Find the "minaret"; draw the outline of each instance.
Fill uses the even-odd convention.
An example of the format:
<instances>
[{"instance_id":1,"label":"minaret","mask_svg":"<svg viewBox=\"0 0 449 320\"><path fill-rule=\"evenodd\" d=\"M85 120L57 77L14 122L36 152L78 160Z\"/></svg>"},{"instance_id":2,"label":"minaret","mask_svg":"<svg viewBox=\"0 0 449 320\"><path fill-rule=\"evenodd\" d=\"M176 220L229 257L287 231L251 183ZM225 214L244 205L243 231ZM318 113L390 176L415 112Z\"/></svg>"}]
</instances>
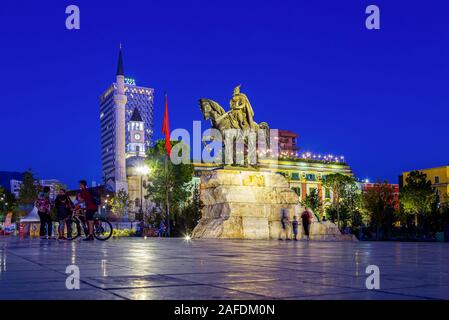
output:
<instances>
[{"instance_id":1,"label":"minaret","mask_svg":"<svg viewBox=\"0 0 449 320\"><path fill-rule=\"evenodd\" d=\"M125 108L127 101L127 97L125 94L125 87L124 80L125 82L121 44L120 46L119 57L116 78L116 91L114 95L115 115L115 191L116 193L122 190L128 191L128 186L126 172L126 159L125 155L126 151L126 138L125 134L126 126Z\"/></svg>"}]
</instances>

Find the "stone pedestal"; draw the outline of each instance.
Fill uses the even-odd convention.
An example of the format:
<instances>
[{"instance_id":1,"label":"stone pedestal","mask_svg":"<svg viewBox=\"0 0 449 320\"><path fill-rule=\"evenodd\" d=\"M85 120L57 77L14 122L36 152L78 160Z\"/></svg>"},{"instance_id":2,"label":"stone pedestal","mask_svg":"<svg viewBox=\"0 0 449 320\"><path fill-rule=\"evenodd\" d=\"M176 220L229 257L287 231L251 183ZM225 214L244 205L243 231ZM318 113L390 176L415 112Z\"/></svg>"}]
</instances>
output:
<instances>
[{"instance_id":1,"label":"stone pedestal","mask_svg":"<svg viewBox=\"0 0 449 320\"><path fill-rule=\"evenodd\" d=\"M192 236L194 238L253 239L277 239L282 233L281 222L281 209L286 209L290 222L296 214L300 223L298 227L299 235L303 234L300 216L302 209L298 204L298 197L294 191L290 189L288 182L282 175L270 172L244 170L223 169L204 173L201 175L200 196L204 206L202 210L202 217ZM321 223L315 220L310 227L311 239L321 239L344 240L337 227L331 222ZM289 234L292 230L289 225Z\"/></svg>"}]
</instances>

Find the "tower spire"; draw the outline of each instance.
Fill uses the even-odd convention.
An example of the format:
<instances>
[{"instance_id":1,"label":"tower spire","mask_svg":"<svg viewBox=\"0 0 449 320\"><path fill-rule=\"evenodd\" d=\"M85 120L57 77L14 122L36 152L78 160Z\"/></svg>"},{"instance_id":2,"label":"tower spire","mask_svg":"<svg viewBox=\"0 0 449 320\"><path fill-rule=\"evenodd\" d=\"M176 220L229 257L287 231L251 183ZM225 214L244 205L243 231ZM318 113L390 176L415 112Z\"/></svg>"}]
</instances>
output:
<instances>
[{"instance_id":1,"label":"tower spire","mask_svg":"<svg viewBox=\"0 0 449 320\"><path fill-rule=\"evenodd\" d=\"M122 55L122 45L120 42L119 47L119 55L117 71L117 76L124 76L123 60Z\"/></svg>"}]
</instances>

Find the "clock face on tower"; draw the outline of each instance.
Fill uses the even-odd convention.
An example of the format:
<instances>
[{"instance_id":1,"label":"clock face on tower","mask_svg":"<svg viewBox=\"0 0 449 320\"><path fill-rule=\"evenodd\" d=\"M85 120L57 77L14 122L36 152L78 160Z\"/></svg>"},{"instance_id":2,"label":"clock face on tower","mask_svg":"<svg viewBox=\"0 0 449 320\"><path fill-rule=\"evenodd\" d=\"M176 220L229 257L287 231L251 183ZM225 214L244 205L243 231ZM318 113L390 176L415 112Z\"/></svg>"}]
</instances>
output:
<instances>
[{"instance_id":1,"label":"clock face on tower","mask_svg":"<svg viewBox=\"0 0 449 320\"><path fill-rule=\"evenodd\" d=\"M140 140L141 139L141 135L138 133L137 132L134 136L135 141L136 140Z\"/></svg>"}]
</instances>

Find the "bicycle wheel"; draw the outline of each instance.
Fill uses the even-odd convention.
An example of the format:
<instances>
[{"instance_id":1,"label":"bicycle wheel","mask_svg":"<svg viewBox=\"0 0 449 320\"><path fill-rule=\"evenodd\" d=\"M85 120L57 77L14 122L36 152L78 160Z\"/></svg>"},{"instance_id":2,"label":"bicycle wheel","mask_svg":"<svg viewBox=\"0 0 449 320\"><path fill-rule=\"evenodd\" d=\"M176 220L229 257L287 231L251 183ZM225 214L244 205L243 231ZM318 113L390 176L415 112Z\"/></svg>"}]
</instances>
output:
<instances>
[{"instance_id":1,"label":"bicycle wheel","mask_svg":"<svg viewBox=\"0 0 449 320\"><path fill-rule=\"evenodd\" d=\"M67 240L74 240L80 236L81 234L81 227L78 220L72 219L68 219L66 223L66 236Z\"/></svg>"},{"instance_id":2,"label":"bicycle wheel","mask_svg":"<svg viewBox=\"0 0 449 320\"><path fill-rule=\"evenodd\" d=\"M108 240L112 235L113 233L113 229L112 225L109 221L102 219L100 219L95 221L94 226L94 236L97 240L104 241Z\"/></svg>"}]
</instances>

